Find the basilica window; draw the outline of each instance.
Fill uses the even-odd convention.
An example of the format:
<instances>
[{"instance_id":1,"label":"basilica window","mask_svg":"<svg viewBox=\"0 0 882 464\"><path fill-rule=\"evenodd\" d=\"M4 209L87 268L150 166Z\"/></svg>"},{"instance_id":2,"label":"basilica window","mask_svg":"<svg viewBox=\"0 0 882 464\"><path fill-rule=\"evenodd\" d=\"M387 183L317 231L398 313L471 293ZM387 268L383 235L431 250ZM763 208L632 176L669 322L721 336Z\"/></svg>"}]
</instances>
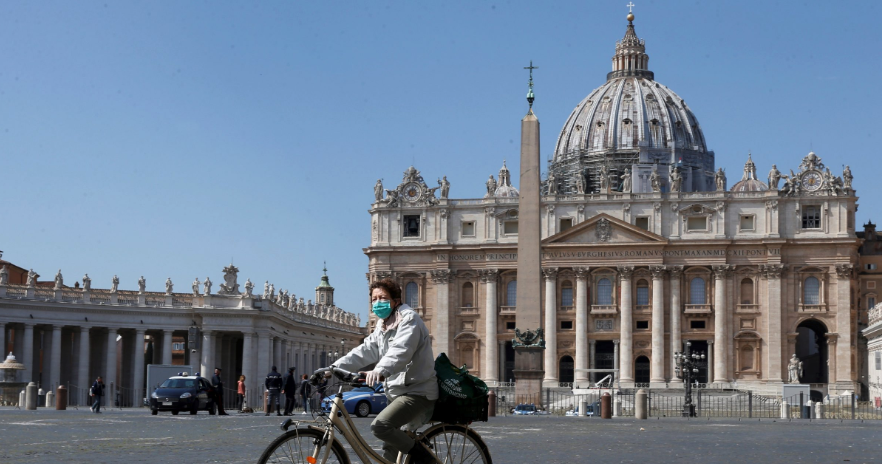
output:
<instances>
[{"instance_id":1,"label":"basilica window","mask_svg":"<svg viewBox=\"0 0 882 464\"><path fill-rule=\"evenodd\" d=\"M405 287L405 303L412 308L416 308L419 307L419 297L418 284L415 282L408 282Z\"/></svg>"},{"instance_id":2,"label":"basilica window","mask_svg":"<svg viewBox=\"0 0 882 464\"><path fill-rule=\"evenodd\" d=\"M506 306L510 306L512 307L516 306L517 302L517 280L512 280L514 281L509 282L506 289Z\"/></svg>"},{"instance_id":3,"label":"basilica window","mask_svg":"<svg viewBox=\"0 0 882 464\"><path fill-rule=\"evenodd\" d=\"M688 217L686 223L688 231L705 231L709 228L707 226L708 221L706 216L694 216Z\"/></svg>"},{"instance_id":4,"label":"basilica window","mask_svg":"<svg viewBox=\"0 0 882 464\"><path fill-rule=\"evenodd\" d=\"M467 282L462 285L461 302L461 307L474 307L474 288L472 282Z\"/></svg>"},{"instance_id":5,"label":"basilica window","mask_svg":"<svg viewBox=\"0 0 882 464\"><path fill-rule=\"evenodd\" d=\"M637 320L636 323L636 329L649 329L649 321L647 320Z\"/></svg>"},{"instance_id":6,"label":"basilica window","mask_svg":"<svg viewBox=\"0 0 882 464\"><path fill-rule=\"evenodd\" d=\"M562 281L561 292L561 307L573 307L573 289L572 282L568 280Z\"/></svg>"},{"instance_id":7,"label":"basilica window","mask_svg":"<svg viewBox=\"0 0 882 464\"><path fill-rule=\"evenodd\" d=\"M745 278L741 281L740 288L740 298L741 304L753 304L754 288L753 280L749 278Z\"/></svg>"},{"instance_id":8,"label":"basilica window","mask_svg":"<svg viewBox=\"0 0 882 464\"><path fill-rule=\"evenodd\" d=\"M563 330L572 330L573 328L573 321L569 320L570 321L561 321L560 324L560 329Z\"/></svg>"},{"instance_id":9,"label":"basilica window","mask_svg":"<svg viewBox=\"0 0 882 464\"><path fill-rule=\"evenodd\" d=\"M597 305L612 305L612 282L607 278L601 278L597 284Z\"/></svg>"},{"instance_id":10,"label":"basilica window","mask_svg":"<svg viewBox=\"0 0 882 464\"><path fill-rule=\"evenodd\" d=\"M649 217L645 216L641 216L643 217L637 217L635 220L635 226L641 229L649 231Z\"/></svg>"},{"instance_id":11,"label":"basilica window","mask_svg":"<svg viewBox=\"0 0 882 464\"><path fill-rule=\"evenodd\" d=\"M323 292L320 296L320 303L324 304L325 302L325 295Z\"/></svg>"},{"instance_id":12,"label":"basilica window","mask_svg":"<svg viewBox=\"0 0 882 464\"><path fill-rule=\"evenodd\" d=\"M506 330L508 330L513 331L516 327L516 322L512 321L506 321Z\"/></svg>"},{"instance_id":13,"label":"basilica window","mask_svg":"<svg viewBox=\"0 0 882 464\"><path fill-rule=\"evenodd\" d=\"M802 229L818 229L821 227L820 220L820 205L806 205L802 207Z\"/></svg>"},{"instance_id":14,"label":"basilica window","mask_svg":"<svg viewBox=\"0 0 882 464\"><path fill-rule=\"evenodd\" d=\"M403 228L404 226L403 235L405 237L420 237L420 215L405 215L403 218Z\"/></svg>"},{"instance_id":15,"label":"basilica window","mask_svg":"<svg viewBox=\"0 0 882 464\"><path fill-rule=\"evenodd\" d=\"M569 229L573 226L573 219L571 218L561 218L560 221L560 227L559 231L562 232Z\"/></svg>"},{"instance_id":16,"label":"basilica window","mask_svg":"<svg viewBox=\"0 0 882 464\"><path fill-rule=\"evenodd\" d=\"M816 277L810 276L805 279L804 286L803 303L807 305L816 305L820 304L820 282Z\"/></svg>"},{"instance_id":17,"label":"basilica window","mask_svg":"<svg viewBox=\"0 0 882 464\"><path fill-rule=\"evenodd\" d=\"M642 279L637 282L636 291L636 303L638 306L645 305L649 305L649 289L648 282Z\"/></svg>"},{"instance_id":18,"label":"basilica window","mask_svg":"<svg viewBox=\"0 0 882 464\"><path fill-rule=\"evenodd\" d=\"M704 320L690 320L690 329L705 329L706 327L706 321Z\"/></svg>"},{"instance_id":19,"label":"basilica window","mask_svg":"<svg viewBox=\"0 0 882 464\"><path fill-rule=\"evenodd\" d=\"M754 215L741 215L740 220L739 227L741 231L755 231L755 226Z\"/></svg>"},{"instance_id":20,"label":"basilica window","mask_svg":"<svg viewBox=\"0 0 882 464\"><path fill-rule=\"evenodd\" d=\"M506 235L518 235L518 220L512 220L510 221L505 221L503 227L503 233Z\"/></svg>"},{"instance_id":21,"label":"basilica window","mask_svg":"<svg viewBox=\"0 0 882 464\"><path fill-rule=\"evenodd\" d=\"M461 233L463 237L475 237L475 221L463 221L462 224Z\"/></svg>"},{"instance_id":22,"label":"basilica window","mask_svg":"<svg viewBox=\"0 0 882 464\"><path fill-rule=\"evenodd\" d=\"M707 304L706 297L705 280L700 277L694 277L690 282L690 304Z\"/></svg>"},{"instance_id":23,"label":"basilica window","mask_svg":"<svg viewBox=\"0 0 882 464\"><path fill-rule=\"evenodd\" d=\"M867 299L867 309L872 309L876 304L876 300L875 296L868 296Z\"/></svg>"}]
</instances>

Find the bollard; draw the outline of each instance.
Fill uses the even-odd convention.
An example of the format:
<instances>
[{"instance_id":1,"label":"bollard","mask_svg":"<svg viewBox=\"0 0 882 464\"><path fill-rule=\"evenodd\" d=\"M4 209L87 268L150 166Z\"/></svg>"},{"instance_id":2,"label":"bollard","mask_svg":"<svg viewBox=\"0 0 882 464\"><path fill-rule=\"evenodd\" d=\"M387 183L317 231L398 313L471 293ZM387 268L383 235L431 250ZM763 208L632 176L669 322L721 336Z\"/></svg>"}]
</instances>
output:
<instances>
[{"instance_id":1,"label":"bollard","mask_svg":"<svg viewBox=\"0 0 882 464\"><path fill-rule=\"evenodd\" d=\"M635 419L641 419L645 420L648 419L647 409L648 395L644 389L639 389L635 396Z\"/></svg>"},{"instance_id":2,"label":"bollard","mask_svg":"<svg viewBox=\"0 0 882 464\"><path fill-rule=\"evenodd\" d=\"M492 390L488 394L488 417L496 417L496 403L497 397L496 393Z\"/></svg>"},{"instance_id":3,"label":"bollard","mask_svg":"<svg viewBox=\"0 0 882 464\"><path fill-rule=\"evenodd\" d=\"M789 419L791 416L790 411L790 407L787 401L782 401L781 406L781 419Z\"/></svg>"},{"instance_id":4,"label":"bollard","mask_svg":"<svg viewBox=\"0 0 882 464\"><path fill-rule=\"evenodd\" d=\"M815 403L814 412L814 418L817 419L823 419L824 417L825 409L825 405L824 403L819 401Z\"/></svg>"},{"instance_id":5,"label":"bollard","mask_svg":"<svg viewBox=\"0 0 882 464\"><path fill-rule=\"evenodd\" d=\"M59 385L57 389L56 395L55 410L66 410L68 402L68 394L67 390L63 385Z\"/></svg>"},{"instance_id":6,"label":"bollard","mask_svg":"<svg viewBox=\"0 0 882 464\"><path fill-rule=\"evenodd\" d=\"M622 415L622 401L620 397L620 394L617 392L615 397L613 401L613 417L618 417Z\"/></svg>"},{"instance_id":7,"label":"bollard","mask_svg":"<svg viewBox=\"0 0 882 464\"><path fill-rule=\"evenodd\" d=\"M37 410L37 401L38 397L37 392L37 387L34 382L29 382L26 388L25 410Z\"/></svg>"},{"instance_id":8,"label":"bollard","mask_svg":"<svg viewBox=\"0 0 882 464\"><path fill-rule=\"evenodd\" d=\"M577 417L587 417L587 406L588 404L586 400L582 399L579 403L578 406Z\"/></svg>"},{"instance_id":9,"label":"bollard","mask_svg":"<svg viewBox=\"0 0 882 464\"><path fill-rule=\"evenodd\" d=\"M50 408L55 406L55 394L51 390L46 393L45 398L45 407Z\"/></svg>"},{"instance_id":10,"label":"bollard","mask_svg":"<svg viewBox=\"0 0 882 464\"><path fill-rule=\"evenodd\" d=\"M20 409L25 407L26 405L26 392L27 391L23 390L20 392L19 399L18 408Z\"/></svg>"},{"instance_id":11,"label":"bollard","mask_svg":"<svg viewBox=\"0 0 882 464\"><path fill-rule=\"evenodd\" d=\"M603 419L612 419L612 409L611 405L612 401L612 398L609 393L605 393L601 396L600 409L600 417Z\"/></svg>"}]
</instances>

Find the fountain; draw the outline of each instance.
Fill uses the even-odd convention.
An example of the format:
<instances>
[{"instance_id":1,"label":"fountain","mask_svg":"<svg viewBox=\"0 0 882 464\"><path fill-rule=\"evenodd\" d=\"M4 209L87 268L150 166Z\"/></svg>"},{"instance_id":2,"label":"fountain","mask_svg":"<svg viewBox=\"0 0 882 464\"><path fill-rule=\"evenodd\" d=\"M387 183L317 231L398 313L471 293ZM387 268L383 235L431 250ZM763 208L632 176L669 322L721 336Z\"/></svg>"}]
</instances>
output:
<instances>
[{"instance_id":1,"label":"fountain","mask_svg":"<svg viewBox=\"0 0 882 464\"><path fill-rule=\"evenodd\" d=\"M25 370L25 366L17 361L14 355L10 352L5 361L0 366L0 405L5 406L14 406L18 405L19 399L19 393L28 383L18 381L18 371Z\"/></svg>"}]
</instances>

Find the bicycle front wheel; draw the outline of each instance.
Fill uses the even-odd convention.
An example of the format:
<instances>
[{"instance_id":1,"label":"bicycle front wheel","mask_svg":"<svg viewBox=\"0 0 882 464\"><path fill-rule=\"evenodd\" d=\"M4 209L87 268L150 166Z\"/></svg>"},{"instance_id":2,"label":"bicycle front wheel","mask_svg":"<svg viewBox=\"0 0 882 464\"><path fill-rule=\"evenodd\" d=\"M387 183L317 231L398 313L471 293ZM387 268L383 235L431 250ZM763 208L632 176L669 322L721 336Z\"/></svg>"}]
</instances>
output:
<instances>
[{"instance_id":1,"label":"bicycle front wheel","mask_svg":"<svg viewBox=\"0 0 882 464\"><path fill-rule=\"evenodd\" d=\"M300 428L289 431L275 439L264 451L257 463L262 464L270 463L275 464L308 464L307 457L315 457L320 461L326 450L327 444L323 439L324 433L318 430L306 428ZM344 449L340 443L335 440L331 446L330 454L326 463L333 464L349 464L349 460Z\"/></svg>"},{"instance_id":2,"label":"bicycle front wheel","mask_svg":"<svg viewBox=\"0 0 882 464\"><path fill-rule=\"evenodd\" d=\"M476 432L461 425L442 424L427 430L422 442L429 446L440 461L446 464L492 464L491 456L486 445ZM409 457L407 463L411 463Z\"/></svg>"}]
</instances>

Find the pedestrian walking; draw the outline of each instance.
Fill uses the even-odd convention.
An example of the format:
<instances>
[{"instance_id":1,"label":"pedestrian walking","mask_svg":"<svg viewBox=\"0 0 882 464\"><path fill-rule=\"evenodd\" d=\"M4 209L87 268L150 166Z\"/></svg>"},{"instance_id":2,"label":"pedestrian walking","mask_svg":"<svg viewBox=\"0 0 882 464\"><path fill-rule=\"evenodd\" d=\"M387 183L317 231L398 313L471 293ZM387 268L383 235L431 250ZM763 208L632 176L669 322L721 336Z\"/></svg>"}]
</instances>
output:
<instances>
[{"instance_id":1,"label":"pedestrian walking","mask_svg":"<svg viewBox=\"0 0 882 464\"><path fill-rule=\"evenodd\" d=\"M275 405L275 409L278 416L282 415L280 408L280 395L283 385L282 376L277 371L277 367L272 365L272 371L266 376L265 385L267 393L267 408L265 412L265 416L269 416L273 407L273 402Z\"/></svg>"},{"instance_id":2,"label":"pedestrian walking","mask_svg":"<svg viewBox=\"0 0 882 464\"><path fill-rule=\"evenodd\" d=\"M299 391L303 405L304 410L303 414L310 414L310 406L309 402L311 394L311 386L309 383L308 376L304 373L301 378L301 383L299 389Z\"/></svg>"},{"instance_id":3,"label":"pedestrian walking","mask_svg":"<svg viewBox=\"0 0 882 464\"><path fill-rule=\"evenodd\" d=\"M92 404L91 409L93 413L102 413L100 412L102 398L105 393L105 385L101 376L98 376L96 380L90 388L90 396L92 399Z\"/></svg>"},{"instance_id":4,"label":"pedestrian walking","mask_svg":"<svg viewBox=\"0 0 882 464\"><path fill-rule=\"evenodd\" d=\"M215 392L215 401L218 413L218 415L228 415L225 411L223 405L223 393L224 385L221 376L222 369L219 368L215 368L214 374L211 380L211 384L214 388Z\"/></svg>"},{"instance_id":5,"label":"pedestrian walking","mask_svg":"<svg viewBox=\"0 0 882 464\"><path fill-rule=\"evenodd\" d=\"M295 371L295 367L290 367L285 377L284 375L282 392L285 396L285 407L284 414L287 416L291 416L296 402L296 396L298 384L294 373Z\"/></svg>"},{"instance_id":6,"label":"pedestrian walking","mask_svg":"<svg viewBox=\"0 0 882 464\"><path fill-rule=\"evenodd\" d=\"M237 401L236 406L241 412L244 407L244 402L246 389L245 384L246 377L244 375L240 375L238 382L237 397Z\"/></svg>"}]
</instances>

